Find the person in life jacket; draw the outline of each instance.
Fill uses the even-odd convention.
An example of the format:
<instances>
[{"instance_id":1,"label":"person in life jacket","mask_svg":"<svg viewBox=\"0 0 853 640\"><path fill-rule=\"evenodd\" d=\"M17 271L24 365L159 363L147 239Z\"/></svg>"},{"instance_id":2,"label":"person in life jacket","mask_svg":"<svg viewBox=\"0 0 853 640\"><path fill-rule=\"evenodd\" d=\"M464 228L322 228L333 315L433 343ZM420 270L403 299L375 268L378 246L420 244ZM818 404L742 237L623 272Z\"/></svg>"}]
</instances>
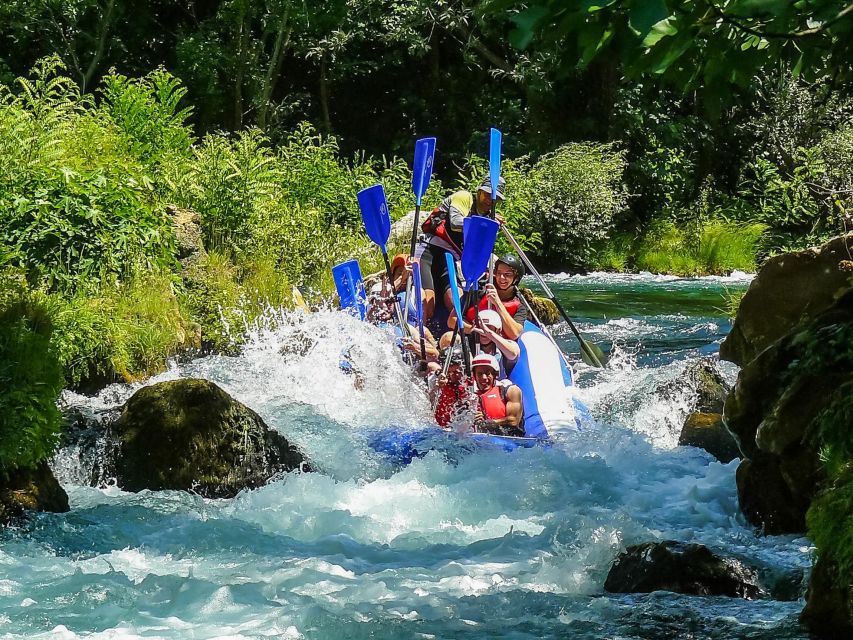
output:
<instances>
[{"instance_id":1,"label":"person in life jacket","mask_svg":"<svg viewBox=\"0 0 853 640\"><path fill-rule=\"evenodd\" d=\"M525 272L522 262L515 256L511 254L506 254L496 258L492 282L486 284L478 302L477 313L487 309L493 309L498 313L501 319L502 327L501 332L504 337L511 340L517 340L523 330L524 324L528 316L527 308L521 299L518 284ZM465 332L469 333L472 329L475 316L475 311L473 305L465 314ZM449 323L455 327L455 317Z\"/></svg>"},{"instance_id":2,"label":"person in life jacket","mask_svg":"<svg viewBox=\"0 0 853 640\"><path fill-rule=\"evenodd\" d=\"M512 370L520 354L520 348L517 342L503 337L501 330L503 325L500 316L495 310L485 309L478 314L479 326L475 326L473 330L479 337L479 351L496 357L499 365L499 380L505 379Z\"/></svg>"},{"instance_id":3,"label":"person in life jacket","mask_svg":"<svg viewBox=\"0 0 853 640\"><path fill-rule=\"evenodd\" d=\"M463 226L464 218L469 215L487 215L491 213L493 195L499 200L504 200L505 181L501 178L493 194L491 181L488 176L480 185L475 196L466 190L457 191L446 198L430 214L421 226L423 234L414 256L420 262L424 316L425 322L429 323L437 311L437 305L442 303L446 314L452 307L452 300L450 292L450 283L445 254L449 251L457 261L461 258L463 243ZM438 304L436 297L440 296Z\"/></svg>"},{"instance_id":4,"label":"person in life jacket","mask_svg":"<svg viewBox=\"0 0 853 640\"><path fill-rule=\"evenodd\" d=\"M469 385L464 378L463 365L463 355L460 347L453 347L449 355L450 362L446 376L440 372L431 377L430 398L435 409L435 419L438 425L445 428L450 427L453 420L467 405L470 396Z\"/></svg>"},{"instance_id":5,"label":"person in life jacket","mask_svg":"<svg viewBox=\"0 0 853 640\"><path fill-rule=\"evenodd\" d=\"M523 417L523 399L521 389L515 385L502 385L497 382L499 366L494 356L487 354L480 354L471 361L476 387L475 391L478 398L479 406L474 425L476 431L509 436L524 436Z\"/></svg>"}]
</instances>

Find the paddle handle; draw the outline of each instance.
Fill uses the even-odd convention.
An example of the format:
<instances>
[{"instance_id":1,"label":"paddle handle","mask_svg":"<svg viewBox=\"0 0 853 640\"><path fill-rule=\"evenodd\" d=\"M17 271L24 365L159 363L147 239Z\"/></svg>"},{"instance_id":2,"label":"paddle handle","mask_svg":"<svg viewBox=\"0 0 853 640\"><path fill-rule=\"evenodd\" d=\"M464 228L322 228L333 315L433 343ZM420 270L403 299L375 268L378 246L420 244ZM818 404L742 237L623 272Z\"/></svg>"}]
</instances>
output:
<instances>
[{"instance_id":1,"label":"paddle handle","mask_svg":"<svg viewBox=\"0 0 853 640\"><path fill-rule=\"evenodd\" d=\"M556 298L539 273L508 230L505 225L501 225L501 229L507 239L522 259L526 266L535 277L543 289L547 296L555 305L558 310L569 326L572 332L578 341L581 349L594 364L596 367L603 368L603 365L597 356L582 337L574 324L561 304Z\"/></svg>"}]
</instances>

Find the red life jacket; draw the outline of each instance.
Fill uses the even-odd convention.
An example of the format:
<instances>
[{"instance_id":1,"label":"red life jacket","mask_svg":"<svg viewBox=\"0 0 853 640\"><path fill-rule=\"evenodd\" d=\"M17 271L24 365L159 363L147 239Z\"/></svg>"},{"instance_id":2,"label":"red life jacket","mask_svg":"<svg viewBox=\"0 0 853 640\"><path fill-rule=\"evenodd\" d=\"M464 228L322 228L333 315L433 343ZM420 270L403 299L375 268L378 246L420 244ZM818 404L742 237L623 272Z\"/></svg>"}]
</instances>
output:
<instances>
[{"instance_id":1,"label":"red life jacket","mask_svg":"<svg viewBox=\"0 0 853 640\"><path fill-rule=\"evenodd\" d=\"M448 223L448 218L446 212L439 207L435 207L425 221L422 223L421 228L424 233L433 235L445 241L453 250L460 257L462 252L461 245L461 234L456 232L451 234Z\"/></svg>"},{"instance_id":2,"label":"red life jacket","mask_svg":"<svg viewBox=\"0 0 853 640\"><path fill-rule=\"evenodd\" d=\"M506 397L507 391L505 386L496 384L489 389L483 392L477 391L479 398L480 407L485 418L491 420L496 420L507 416L506 403Z\"/></svg>"},{"instance_id":3,"label":"red life jacket","mask_svg":"<svg viewBox=\"0 0 853 640\"><path fill-rule=\"evenodd\" d=\"M514 316L521 304L517 291L516 294L510 301L501 301L506 309L510 316ZM466 319L469 323L473 323L475 314L475 309L472 307L468 309L465 315ZM479 312L488 308L488 298L484 295L478 305Z\"/></svg>"},{"instance_id":4,"label":"red life jacket","mask_svg":"<svg viewBox=\"0 0 853 640\"><path fill-rule=\"evenodd\" d=\"M463 383L455 384L447 383L441 390L435 409L435 418L437 423L442 427L447 427L453 419L455 413L468 397L468 387Z\"/></svg>"}]
</instances>

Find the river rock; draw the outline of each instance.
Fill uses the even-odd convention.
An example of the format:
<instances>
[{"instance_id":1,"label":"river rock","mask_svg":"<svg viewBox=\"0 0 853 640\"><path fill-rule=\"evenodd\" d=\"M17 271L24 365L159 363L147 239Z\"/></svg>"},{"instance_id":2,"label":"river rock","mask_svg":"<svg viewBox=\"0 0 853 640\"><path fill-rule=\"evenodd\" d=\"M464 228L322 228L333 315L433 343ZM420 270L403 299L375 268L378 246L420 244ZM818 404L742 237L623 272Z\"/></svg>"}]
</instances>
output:
<instances>
[{"instance_id":1,"label":"river rock","mask_svg":"<svg viewBox=\"0 0 853 640\"><path fill-rule=\"evenodd\" d=\"M811 320L802 323L763 351L743 368L725 406L724 419L749 461L742 462L737 475L740 504L747 519L770 534L801 533L805 532L805 513L823 478L817 431L825 410L835 402L838 391L853 383L853 290L850 290L831 306Z\"/></svg>"},{"instance_id":2,"label":"river rock","mask_svg":"<svg viewBox=\"0 0 853 640\"><path fill-rule=\"evenodd\" d=\"M41 511L61 513L69 510L68 496L53 474L47 462L43 462L33 469L19 469L9 472L5 478L0 477L0 525L9 524L29 511Z\"/></svg>"},{"instance_id":3,"label":"river rock","mask_svg":"<svg viewBox=\"0 0 853 640\"><path fill-rule=\"evenodd\" d=\"M553 325L561 321L561 316L554 302L548 298L538 296L528 289L523 287L519 287L519 291L530 305L536 315L544 325Z\"/></svg>"},{"instance_id":4,"label":"river rock","mask_svg":"<svg viewBox=\"0 0 853 640\"><path fill-rule=\"evenodd\" d=\"M167 212L171 217L176 243L177 257L184 267L194 264L206 257L206 250L204 246L200 215L193 210L179 208L173 205L168 205Z\"/></svg>"},{"instance_id":5,"label":"river rock","mask_svg":"<svg viewBox=\"0 0 853 640\"><path fill-rule=\"evenodd\" d=\"M415 211L412 210L391 225L388 244L392 247L399 249L405 248L405 252L408 254L411 241L412 228L415 218ZM430 213L431 209L420 210L420 216L418 219L418 236L421 232L420 226L426 219ZM393 249L390 253L394 253Z\"/></svg>"},{"instance_id":6,"label":"river rock","mask_svg":"<svg viewBox=\"0 0 853 640\"><path fill-rule=\"evenodd\" d=\"M605 581L605 591L616 593L647 593L660 590L693 595L719 595L751 599L767 595L759 584L757 571L738 560L717 556L701 544L689 544L671 540L660 542L650 542L628 547L614 562Z\"/></svg>"},{"instance_id":7,"label":"river rock","mask_svg":"<svg viewBox=\"0 0 853 640\"><path fill-rule=\"evenodd\" d=\"M847 267L853 253L853 233L837 237L818 247L776 256L766 261L750 285L740 304L736 319L730 332L720 347L720 358L744 366L764 349L790 331L804 318L810 318L828 307L845 291L851 287L851 273Z\"/></svg>"},{"instance_id":8,"label":"river rock","mask_svg":"<svg viewBox=\"0 0 853 640\"><path fill-rule=\"evenodd\" d=\"M737 443L732 435L725 426L720 413L694 412L687 416L677 444L697 447L705 450L722 462L727 463L741 456Z\"/></svg>"},{"instance_id":9,"label":"river rock","mask_svg":"<svg viewBox=\"0 0 853 640\"><path fill-rule=\"evenodd\" d=\"M806 605L801 615L801 619L816 637L830 639L847 639L853 637L853 585L839 578L837 567L831 562L819 557L812 571L806 601Z\"/></svg>"},{"instance_id":10,"label":"river rock","mask_svg":"<svg viewBox=\"0 0 853 640\"><path fill-rule=\"evenodd\" d=\"M160 383L140 389L127 402L113 427L118 447L113 454L116 478L120 487L129 491L173 489L195 491L206 497L232 497L243 489L261 486L277 473L297 468L305 462L302 453L277 432L268 428L257 414L234 399L212 382L200 379L184 379Z\"/></svg>"}]
</instances>

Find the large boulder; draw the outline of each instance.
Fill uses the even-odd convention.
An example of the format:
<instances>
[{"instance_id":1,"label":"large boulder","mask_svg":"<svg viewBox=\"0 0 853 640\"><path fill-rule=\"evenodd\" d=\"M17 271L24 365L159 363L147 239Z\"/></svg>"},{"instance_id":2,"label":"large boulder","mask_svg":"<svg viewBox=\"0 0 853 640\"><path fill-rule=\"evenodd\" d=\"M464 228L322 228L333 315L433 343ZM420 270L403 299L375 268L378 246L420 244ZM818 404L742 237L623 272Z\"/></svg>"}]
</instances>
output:
<instances>
[{"instance_id":1,"label":"large boulder","mask_svg":"<svg viewBox=\"0 0 853 640\"><path fill-rule=\"evenodd\" d=\"M742 463L737 475L739 497L742 509L748 520L771 534L800 533L805 532L805 514L823 479L818 430L824 411L834 403L838 390L853 381L853 289L849 291L834 304L811 320L802 324L767 348L743 368L725 406L724 420L749 460Z\"/></svg>"},{"instance_id":2,"label":"large boulder","mask_svg":"<svg viewBox=\"0 0 853 640\"><path fill-rule=\"evenodd\" d=\"M69 510L68 496L53 474L46 461L31 469L18 469L10 472L4 477L0 476L0 525L9 524L29 511L40 511L61 513Z\"/></svg>"},{"instance_id":3,"label":"large boulder","mask_svg":"<svg viewBox=\"0 0 853 640\"><path fill-rule=\"evenodd\" d=\"M519 291L531 307L536 315L543 324L548 325L553 325L563 320L555 304L551 299L535 295L531 290L524 287L519 287Z\"/></svg>"},{"instance_id":4,"label":"large boulder","mask_svg":"<svg viewBox=\"0 0 853 640\"><path fill-rule=\"evenodd\" d=\"M628 547L614 562L607 576L604 587L606 591L616 593L647 593L660 590L693 595L719 595L751 599L766 596L765 590L759 584L757 571L736 559L717 556L701 544L690 544L674 541L644 543Z\"/></svg>"},{"instance_id":5,"label":"large boulder","mask_svg":"<svg viewBox=\"0 0 853 640\"><path fill-rule=\"evenodd\" d=\"M183 209L170 204L166 209L171 219L176 242L177 257L184 267L195 264L207 255L203 242L203 234L200 215L191 209Z\"/></svg>"},{"instance_id":6,"label":"large boulder","mask_svg":"<svg viewBox=\"0 0 853 640\"><path fill-rule=\"evenodd\" d=\"M269 429L255 412L232 398L214 383L200 379L184 379L160 383L140 389L125 404L119 418L112 427L117 445L112 455L116 478L120 487L129 491L173 489L195 491L206 497L232 497L243 489L261 486L277 473L297 468L305 462L302 454L276 431Z\"/></svg>"},{"instance_id":7,"label":"large boulder","mask_svg":"<svg viewBox=\"0 0 853 640\"><path fill-rule=\"evenodd\" d=\"M853 233L834 239L819 247L773 257L766 261L741 301L735 321L730 332L720 347L720 358L744 366L764 349L790 331L803 319L812 317L830 306L850 285L853 249Z\"/></svg>"}]
</instances>

